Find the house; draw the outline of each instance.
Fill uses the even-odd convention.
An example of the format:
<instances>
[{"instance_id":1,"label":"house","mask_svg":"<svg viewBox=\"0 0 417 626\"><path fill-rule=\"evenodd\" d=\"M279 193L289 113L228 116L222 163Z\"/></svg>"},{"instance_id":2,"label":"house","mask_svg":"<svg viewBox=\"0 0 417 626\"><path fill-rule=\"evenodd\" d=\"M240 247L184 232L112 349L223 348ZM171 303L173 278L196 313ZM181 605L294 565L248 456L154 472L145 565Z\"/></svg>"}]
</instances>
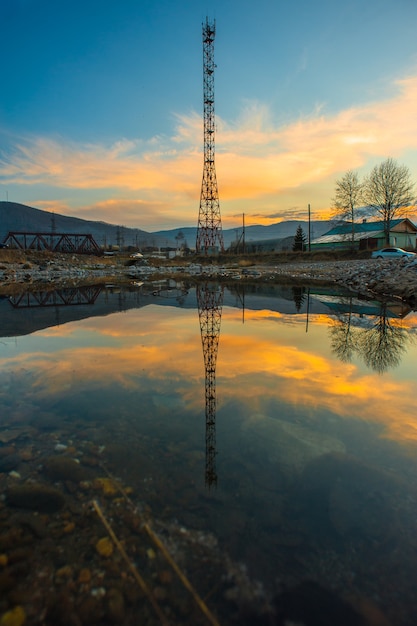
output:
<instances>
[{"instance_id":1,"label":"house","mask_svg":"<svg viewBox=\"0 0 417 626\"><path fill-rule=\"evenodd\" d=\"M381 248L387 245L385 240L384 221L371 221L363 220L362 222L353 224L354 232L354 249L359 250L373 250ZM337 250L350 249L352 245L352 223L344 223L336 226L321 236L312 240L310 244L312 250ZM406 249L413 250L416 248L417 238L417 226L407 218L394 219L390 221L390 238L389 245Z\"/></svg>"}]
</instances>

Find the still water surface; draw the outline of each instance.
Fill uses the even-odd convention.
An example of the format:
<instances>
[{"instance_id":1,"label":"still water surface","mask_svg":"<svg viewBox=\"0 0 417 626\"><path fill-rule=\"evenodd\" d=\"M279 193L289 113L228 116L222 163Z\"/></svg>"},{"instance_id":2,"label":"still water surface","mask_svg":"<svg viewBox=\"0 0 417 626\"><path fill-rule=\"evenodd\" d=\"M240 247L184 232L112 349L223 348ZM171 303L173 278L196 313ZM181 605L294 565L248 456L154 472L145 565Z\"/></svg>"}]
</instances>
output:
<instances>
[{"instance_id":1,"label":"still water surface","mask_svg":"<svg viewBox=\"0 0 417 626\"><path fill-rule=\"evenodd\" d=\"M177 526L183 534L198 532L208 546L211 537L228 563L224 570L239 567L255 596L248 601L277 613L276 623L306 618L291 606L288 594L296 593L296 605L311 602L302 595L309 583L352 604L368 623L407 626L417 623L416 455L417 445L416 396L417 314L394 303L383 306L327 291L278 286L235 286L203 285L198 288L161 283L120 288L99 286L80 292L18 296L0 301L1 334L0 349L0 447L22 456L14 471L1 474L3 487L37 480L44 459L57 454L72 456L83 466L88 450L128 491L131 504L144 506L152 519ZM239 614L241 601L224 589L226 573L216 592L204 587L210 558L209 550L188 574L222 624L262 622ZM104 512L115 519L107 497L89 491L87 480L78 494L70 482L49 481L82 505L97 497ZM206 623L178 616L172 607L172 623ZM130 607L121 612L123 623L133 624ZM325 599L322 606L323 623L333 608ZM170 607L169 576L165 575L169 595L162 594L162 605ZM117 533L132 534L119 520ZM10 599L1 606L4 611L14 605ZM29 623L38 623L28 607ZM86 526L74 532L89 534ZM14 509L5 499L3 509Z\"/></svg>"}]
</instances>

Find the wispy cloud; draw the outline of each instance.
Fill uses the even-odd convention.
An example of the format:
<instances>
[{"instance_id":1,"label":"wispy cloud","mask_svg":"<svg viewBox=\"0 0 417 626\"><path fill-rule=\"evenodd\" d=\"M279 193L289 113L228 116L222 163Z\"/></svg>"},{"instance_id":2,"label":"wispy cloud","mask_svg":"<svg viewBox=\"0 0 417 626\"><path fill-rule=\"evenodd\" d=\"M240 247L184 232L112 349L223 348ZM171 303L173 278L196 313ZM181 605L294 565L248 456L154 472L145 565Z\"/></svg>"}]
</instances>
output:
<instances>
[{"instance_id":1,"label":"wispy cloud","mask_svg":"<svg viewBox=\"0 0 417 626\"><path fill-rule=\"evenodd\" d=\"M130 225L138 227L145 231L149 230L162 229L161 225L173 221L172 210L172 206L167 203L162 201L138 200L133 199L129 200L110 199L88 206L79 208L77 212L77 216L83 219L102 221L114 224L117 223L125 226ZM179 225L184 224L184 220L179 219ZM155 227L159 224L158 228Z\"/></svg>"},{"instance_id":2,"label":"wispy cloud","mask_svg":"<svg viewBox=\"0 0 417 626\"><path fill-rule=\"evenodd\" d=\"M308 200L314 202L317 209L326 210L333 192L335 179L346 170L365 168L376 160L390 156L407 160L408 165L417 161L417 117L414 110L417 97L417 75L397 81L392 87L395 93L385 100L347 109L332 115L325 113L325 106L285 126L274 124L274 115L267 106L254 102L246 102L238 119L233 124L217 118L216 161L223 215L235 215L244 210L274 219L299 213ZM7 185L46 186L56 189L57 201L64 195L61 190L67 190L66 198L89 189L89 199L96 192L97 202L74 202L71 212L95 219L107 219L113 210L127 211L125 223L139 226L140 208L147 214L153 212L167 223L194 217L199 196L202 167L202 122L200 116L192 112L178 117L175 130L171 137L157 136L148 141L122 139L110 145L73 143L63 138L25 137L16 138L10 148L0 153L0 179Z\"/></svg>"},{"instance_id":3,"label":"wispy cloud","mask_svg":"<svg viewBox=\"0 0 417 626\"><path fill-rule=\"evenodd\" d=\"M274 404L305 407L307 413L312 409L328 412L343 419L362 421L377 425L380 433L400 442L417 440L417 419L415 415L415 389L411 374L400 381L393 376L385 376L383 386L379 374L363 371L352 363L343 363L328 355L323 345L323 333L315 333L315 340L302 347L295 347L301 322L292 317L266 309L262 311L246 310L245 319L252 329L250 335L234 324L241 316L241 311L225 307L222 316L223 324L217 373L220 403L236 402L236 393L250 415L256 415L260 407L267 410ZM196 310L173 308L168 318L164 307L150 306L124 312L122 325L118 315L110 315L44 330L41 334L57 340L46 353L34 346L32 354L0 355L0 372L14 372L17 380L24 374L26 387L30 383L32 401L36 405L44 396L65 399L68 395L75 396L86 388L101 390L116 385L123 389L142 390L160 395L162 389L175 388L175 393L188 412L204 411L204 368ZM314 327L330 323L328 317L313 316ZM86 333L97 339L85 346L84 338ZM62 340L70 335L72 339L70 344ZM167 354L176 354L175 359L167 359ZM319 352L315 348L315 342L321 342ZM285 324L285 333L278 325Z\"/></svg>"}]
</instances>

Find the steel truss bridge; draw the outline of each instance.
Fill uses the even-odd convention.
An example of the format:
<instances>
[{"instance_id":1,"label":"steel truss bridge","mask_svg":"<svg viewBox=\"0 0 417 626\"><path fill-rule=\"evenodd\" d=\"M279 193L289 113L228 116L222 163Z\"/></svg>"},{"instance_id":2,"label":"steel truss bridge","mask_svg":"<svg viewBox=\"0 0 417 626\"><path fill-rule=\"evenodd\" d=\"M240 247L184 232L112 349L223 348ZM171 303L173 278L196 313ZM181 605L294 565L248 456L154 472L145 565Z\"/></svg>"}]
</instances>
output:
<instances>
[{"instance_id":1,"label":"steel truss bridge","mask_svg":"<svg viewBox=\"0 0 417 626\"><path fill-rule=\"evenodd\" d=\"M13 249L45 251L70 253L81 254L101 254L101 250L91 234L70 233L22 232L10 231L5 239L4 243Z\"/></svg>"},{"instance_id":2,"label":"steel truss bridge","mask_svg":"<svg viewBox=\"0 0 417 626\"><path fill-rule=\"evenodd\" d=\"M22 293L14 296L10 296L9 300L14 308L52 307L75 305L93 305L102 290L102 285L96 285L92 286L87 286L68 288L62 288L49 291L38 291Z\"/></svg>"}]
</instances>

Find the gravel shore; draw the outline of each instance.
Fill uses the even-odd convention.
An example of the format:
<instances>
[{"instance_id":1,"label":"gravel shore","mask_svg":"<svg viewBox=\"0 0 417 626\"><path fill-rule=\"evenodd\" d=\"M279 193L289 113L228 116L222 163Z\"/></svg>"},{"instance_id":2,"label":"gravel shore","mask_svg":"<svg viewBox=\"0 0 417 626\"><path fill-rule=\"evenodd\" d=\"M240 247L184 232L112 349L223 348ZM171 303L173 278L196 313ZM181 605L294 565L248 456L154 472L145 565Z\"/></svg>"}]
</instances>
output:
<instances>
[{"instance_id":1,"label":"gravel shore","mask_svg":"<svg viewBox=\"0 0 417 626\"><path fill-rule=\"evenodd\" d=\"M354 293L366 297L381 299L396 298L407 302L415 309L417 305L417 260L387 260L368 259L364 260L353 260L314 262L287 264L276 267L270 268L270 272L279 276L299 281L304 279L307 283L322 282L342 286Z\"/></svg>"},{"instance_id":2,"label":"gravel shore","mask_svg":"<svg viewBox=\"0 0 417 626\"><path fill-rule=\"evenodd\" d=\"M65 254L46 255L42 253L33 253L29 256L15 251L2 251L0 253L0 293L6 294L17 289L26 290L65 285L79 285L94 281L120 281L132 279L149 280L166 276L171 278L200 280L209 277L213 279L279 282L289 281L307 285L317 283L342 286L359 295L380 299L394 298L404 300L414 308L417 308L417 260L378 260L370 259L329 261L325 260L250 264L250 258L244 263L239 263L200 265L192 261L185 264L183 260L177 265L168 265L163 261L153 260L147 264L137 264L127 257L104 258Z\"/></svg>"}]
</instances>

